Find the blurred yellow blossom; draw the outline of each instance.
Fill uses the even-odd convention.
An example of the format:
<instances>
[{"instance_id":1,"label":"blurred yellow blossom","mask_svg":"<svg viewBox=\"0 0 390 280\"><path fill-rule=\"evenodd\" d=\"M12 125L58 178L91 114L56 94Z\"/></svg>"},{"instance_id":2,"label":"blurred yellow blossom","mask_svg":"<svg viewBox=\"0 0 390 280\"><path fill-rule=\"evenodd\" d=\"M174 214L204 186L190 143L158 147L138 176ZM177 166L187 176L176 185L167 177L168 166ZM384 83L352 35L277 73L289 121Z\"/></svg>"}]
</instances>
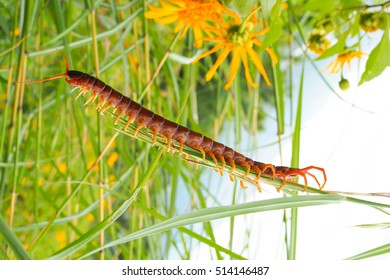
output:
<instances>
[{"instance_id":1,"label":"blurred yellow blossom","mask_svg":"<svg viewBox=\"0 0 390 280\"><path fill-rule=\"evenodd\" d=\"M183 31L180 36L181 39L187 32L189 28L193 29L195 40L194 46L198 48L202 46L202 39L204 32L208 37L212 36L209 30L215 24L221 24L223 15L224 13L229 16L236 18L239 18L235 13L230 11L226 8L217 0L165 0L167 1L160 0L161 7L155 7L149 4L149 11L145 12L145 18L152 19L161 24L168 24L177 22L174 32L178 32L184 27Z\"/></svg>"},{"instance_id":2,"label":"blurred yellow blossom","mask_svg":"<svg viewBox=\"0 0 390 280\"><path fill-rule=\"evenodd\" d=\"M93 222L95 219L94 215L90 213L86 216L88 222Z\"/></svg>"},{"instance_id":3,"label":"blurred yellow blossom","mask_svg":"<svg viewBox=\"0 0 390 280\"><path fill-rule=\"evenodd\" d=\"M117 152L113 152L109 157L107 160L108 165L111 167L113 167L115 163L118 159L119 157Z\"/></svg>"},{"instance_id":4,"label":"blurred yellow blossom","mask_svg":"<svg viewBox=\"0 0 390 280\"><path fill-rule=\"evenodd\" d=\"M357 58L361 59L365 54L362 51L358 50L356 51L350 50L345 53L339 54L336 59L327 66L325 70L331 69L330 73L333 74L338 73L342 70L345 63L348 63L349 68L350 67L350 63L352 59Z\"/></svg>"},{"instance_id":5,"label":"blurred yellow blossom","mask_svg":"<svg viewBox=\"0 0 390 280\"><path fill-rule=\"evenodd\" d=\"M55 239L59 242L61 247L64 247L66 245L67 241L66 233L63 231L59 231L55 233Z\"/></svg>"},{"instance_id":6,"label":"blurred yellow blossom","mask_svg":"<svg viewBox=\"0 0 390 280\"><path fill-rule=\"evenodd\" d=\"M59 164L58 168L61 173L65 174L65 173L67 169L67 165L64 163L60 163L62 164Z\"/></svg>"},{"instance_id":7,"label":"blurred yellow blossom","mask_svg":"<svg viewBox=\"0 0 390 280\"><path fill-rule=\"evenodd\" d=\"M15 36L15 37L19 35L20 33L20 29L18 28L16 28L10 32L11 34L11 36Z\"/></svg>"}]
</instances>

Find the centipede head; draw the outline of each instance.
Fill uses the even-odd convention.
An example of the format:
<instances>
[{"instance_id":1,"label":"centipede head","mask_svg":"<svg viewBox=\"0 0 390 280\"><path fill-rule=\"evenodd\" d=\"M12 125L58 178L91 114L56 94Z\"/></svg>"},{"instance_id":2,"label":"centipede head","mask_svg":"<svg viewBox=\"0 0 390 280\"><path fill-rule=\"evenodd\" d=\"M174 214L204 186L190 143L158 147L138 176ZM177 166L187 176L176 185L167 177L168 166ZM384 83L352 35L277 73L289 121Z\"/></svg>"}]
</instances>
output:
<instances>
[{"instance_id":1,"label":"centipede head","mask_svg":"<svg viewBox=\"0 0 390 280\"><path fill-rule=\"evenodd\" d=\"M70 85L75 86L79 86L84 83L84 79L87 75L85 73L75 70L67 70L66 75L66 80Z\"/></svg>"}]
</instances>

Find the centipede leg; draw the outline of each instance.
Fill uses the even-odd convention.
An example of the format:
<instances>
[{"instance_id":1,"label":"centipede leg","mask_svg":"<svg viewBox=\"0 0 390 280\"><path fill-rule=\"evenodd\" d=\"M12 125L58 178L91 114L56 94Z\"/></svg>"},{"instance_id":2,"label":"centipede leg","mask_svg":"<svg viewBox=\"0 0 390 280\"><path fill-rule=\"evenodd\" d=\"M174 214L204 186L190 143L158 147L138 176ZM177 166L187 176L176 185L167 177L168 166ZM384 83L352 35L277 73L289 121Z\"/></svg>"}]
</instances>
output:
<instances>
[{"instance_id":1,"label":"centipede leg","mask_svg":"<svg viewBox=\"0 0 390 280\"><path fill-rule=\"evenodd\" d=\"M210 151L206 151L206 154L210 156L213 160L216 165L217 170L219 167L218 161L217 160L214 154Z\"/></svg>"},{"instance_id":2,"label":"centipede leg","mask_svg":"<svg viewBox=\"0 0 390 280\"><path fill-rule=\"evenodd\" d=\"M167 138L167 153L171 147L171 136L166 136Z\"/></svg>"},{"instance_id":3,"label":"centipede leg","mask_svg":"<svg viewBox=\"0 0 390 280\"><path fill-rule=\"evenodd\" d=\"M102 105L102 107L99 111L99 112L102 116L106 110L112 106L109 104L104 107Z\"/></svg>"},{"instance_id":4,"label":"centipede leg","mask_svg":"<svg viewBox=\"0 0 390 280\"><path fill-rule=\"evenodd\" d=\"M303 188L302 192L305 192L308 185L307 178L305 173L300 171L297 171L293 172L291 174L289 173L287 173L287 176L300 176L304 178L304 190Z\"/></svg>"},{"instance_id":5,"label":"centipede leg","mask_svg":"<svg viewBox=\"0 0 390 280\"><path fill-rule=\"evenodd\" d=\"M131 123L132 123L133 119L131 118L129 118L125 125L124 130L125 131L127 131L128 128Z\"/></svg>"},{"instance_id":6,"label":"centipede leg","mask_svg":"<svg viewBox=\"0 0 390 280\"><path fill-rule=\"evenodd\" d=\"M257 181L259 181L262 173L260 169L256 166L252 166L251 168L257 172L256 182Z\"/></svg>"},{"instance_id":7,"label":"centipede leg","mask_svg":"<svg viewBox=\"0 0 390 280\"><path fill-rule=\"evenodd\" d=\"M153 132L153 139L152 146L156 143L157 139L157 131L156 130L152 130Z\"/></svg>"},{"instance_id":8,"label":"centipede leg","mask_svg":"<svg viewBox=\"0 0 390 280\"><path fill-rule=\"evenodd\" d=\"M91 95L84 104L84 106L85 106L91 102L91 101L95 99L96 96L97 98L97 94L93 93Z\"/></svg>"},{"instance_id":9,"label":"centipede leg","mask_svg":"<svg viewBox=\"0 0 390 280\"><path fill-rule=\"evenodd\" d=\"M247 189L247 187L245 186L243 181L241 179L240 181L240 185L242 189Z\"/></svg>"},{"instance_id":10,"label":"centipede leg","mask_svg":"<svg viewBox=\"0 0 390 280\"><path fill-rule=\"evenodd\" d=\"M280 192L280 191L286 184L287 178L286 174L282 173L284 172L277 171L276 170L275 175L279 175L282 179L283 177L283 180L281 184L277 189L278 192Z\"/></svg>"},{"instance_id":11,"label":"centipede leg","mask_svg":"<svg viewBox=\"0 0 390 280\"><path fill-rule=\"evenodd\" d=\"M214 155L220 160L221 160L222 163L220 171L221 176L223 175L223 171L225 167L226 163L225 159L224 158L221 154L217 153Z\"/></svg>"},{"instance_id":12,"label":"centipede leg","mask_svg":"<svg viewBox=\"0 0 390 280\"><path fill-rule=\"evenodd\" d=\"M250 172L251 166L246 162L239 162L236 164L242 165L240 166L246 167L246 174L245 172L244 176L248 176Z\"/></svg>"},{"instance_id":13,"label":"centipede leg","mask_svg":"<svg viewBox=\"0 0 390 280\"><path fill-rule=\"evenodd\" d=\"M319 167L315 166L308 166L308 167L300 169L300 171L307 173L309 175L314 178L319 186L319 187L321 191L324 187L327 180L327 177L324 168ZM322 187L315 175L312 174L307 171L313 169L315 169L321 172L322 172L324 179L324 183L323 181Z\"/></svg>"},{"instance_id":14,"label":"centipede leg","mask_svg":"<svg viewBox=\"0 0 390 280\"><path fill-rule=\"evenodd\" d=\"M231 170L229 172L231 175L235 170L235 164L233 159L231 158L227 158L228 163L231 165Z\"/></svg>"},{"instance_id":15,"label":"centipede leg","mask_svg":"<svg viewBox=\"0 0 390 280\"><path fill-rule=\"evenodd\" d=\"M80 97L84 95L88 90L76 87L76 88L73 89L80 89L80 90L76 98L74 99L76 100Z\"/></svg>"},{"instance_id":16,"label":"centipede leg","mask_svg":"<svg viewBox=\"0 0 390 280\"><path fill-rule=\"evenodd\" d=\"M143 126L142 122L141 124L140 122L135 130L134 135L133 133L133 137L137 137L136 136L138 132Z\"/></svg>"},{"instance_id":17,"label":"centipede leg","mask_svg":"<svg viewBox=\"0 0 390 280\"><path fill-rule=\"evenodd\" d=\"M264 165L261 170L262 174L263 172L264 174L267 169L271 169L272 173L272 179L274 179L276 175L275 167L271 164L264 164Z\"/></svg>"},{"instance_id":18,"label":"centipede leg","mask_svg":"<svg viewBox=\"0 0 390 280\"><path fill-rule=\"evenodd\" d=\"M184 143L181 139L179 142L180 147L179 145L179 153L182 154L183 152L183 147Z\"/></svg>"},{"instance_id":19,"label":"centipede leg","mask_svg":"<svg viewBox=\"0 0 390 280\"><path fill-rule=\"evenodd\" d=\"M101 109L104 105L106 101L107 100L101 99L100 99L96 106L96 108L98 111L100 107Z\"/></svg>"},{"instance_id":20,"label":"centipede leg","mask_svg":"<svg viewBox=\"0 0 390 280\"><path fill-rule=\"evenodd\" d=\"M119 112L119 113L116 118L114 122L114 125L118 125L117 124L120 118L123 114L123 112Z\"/></svg>"},{"instance_id":21,"label":"centipede leg","mask_svg":"<svg viewBox=\"0 0 390 280\"><path fill-rule=\"evenodd\" d=\"M253 182L255 183L256 187L259 192L262 192L262 190L258 181Z\"/></svg>"},{"instance_id":22,"label":"centipede leg","mask_svg":"<svg viewBox=\"0 0 390 280\"><path fill-rule=\"evenodd\" d=\"M206 161L206 157L205 159L206 154L203 148L198 145L194 145L193 148L200 151L201 152L203 157L203 161Z\"/></svg>"}]
</instances>

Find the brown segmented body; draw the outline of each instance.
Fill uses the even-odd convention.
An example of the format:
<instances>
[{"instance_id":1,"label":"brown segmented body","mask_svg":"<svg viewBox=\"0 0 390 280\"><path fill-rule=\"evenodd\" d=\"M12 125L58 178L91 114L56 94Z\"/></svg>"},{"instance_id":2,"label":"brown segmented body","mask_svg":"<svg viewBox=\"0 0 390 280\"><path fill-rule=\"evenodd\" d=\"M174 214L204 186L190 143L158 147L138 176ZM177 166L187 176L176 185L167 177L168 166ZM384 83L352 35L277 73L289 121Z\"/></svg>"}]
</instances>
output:
<instances>
[{"instance_id":1,"label":"brown segmented body","mask_svg":"<svg viewBox=\"0 0 390 280\"><path fill-rule=\"evenodd\" d=\"M307 186L307 179L306 175L313 177L322 190L327 180L325 170L319 167L311 166L304 168L293 168L282 166L276 166L255 161L234 150L199 133L171 121L147 109L138 103L123 95L100 80L88 74L79 71L69 70L68 62L64 54L66 61L66 72L52 77L36 81L34 82L40 82L65 77L67 82L71 85L81 89L78 97L89 91L92 93L86 102L86 104L99 98L97 108L102 113L109 108L113 108L119 112L115 121L115 125L121 116L128 115L128 120L125 126L125 131L130 123L135 120L138 124L134 134L134 137L143 126L149 129L154 133L154 143L158 134L164 136L167 140L167 148L171 148L171 139L179 143L179 150L182 154L184 144L201 152L204 160L207 155L213 160L221 174L226 164L230 164L230 176L238 165L246 169L245 177L252 170L257 173L257 177L255 181L257 185L261 175L267 175L273 178L279 178L283 180L279 190L286 184L286 180L291 177L302 176L305 182L305 186ZM314 175L308 171L314 169L323 172L324 180L322 186ZM240 181L241 186L245 187L241 179ZM220 168L218 160L222 161Z\"/></svg>"}]
</instances>

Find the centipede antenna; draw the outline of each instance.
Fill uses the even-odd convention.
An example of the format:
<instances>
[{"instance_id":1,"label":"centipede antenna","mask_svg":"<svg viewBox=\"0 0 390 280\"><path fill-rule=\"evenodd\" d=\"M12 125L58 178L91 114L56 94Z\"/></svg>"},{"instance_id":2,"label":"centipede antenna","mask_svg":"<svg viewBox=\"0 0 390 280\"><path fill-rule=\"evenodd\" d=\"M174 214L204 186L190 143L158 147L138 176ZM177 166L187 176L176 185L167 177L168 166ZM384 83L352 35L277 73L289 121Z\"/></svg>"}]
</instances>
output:
<instances>
[{"instance_id":1,"label":"centipede antenna","mask_svg":"<svg viewBox=\"0 0 390 280\"><path fill-rule=\"evenodd\" d=\"M30 81L26 81L23 83L27 84L38 83L53 80L65 77L68 77L69 67L69 62L64 52L60 50L57 49L57 51L61 52L65 59L66 68L66 72L61 74L55 75L51 77L46 78L38 80Z\"/></svg>"},{"instance_id":2,"label":"centipede antenna","mask_svg":"<svg viewBox=\"0 0 390 280\"><path fill-rule=\"evenodd\" d=\"M58 49L56 50L59 51L63 56L65 60L66 66L66 73L68 73L70 69L69 68L69 62L67 57L65 53L65 52L62 51Z\"/></svg>"},{"instance_id":3,"label":"centipede antenna","mask_svg":"<svg viewBox=\"0 0 390 280\"><path fill-rule=\"evenodd\" d=\"M28 81L23 82L26 84L38 83L52 80L53 80L65 77L68 77L67 71L66 73L60 74L50 77L38 80Z\"/></svg>"}]
</instances>

